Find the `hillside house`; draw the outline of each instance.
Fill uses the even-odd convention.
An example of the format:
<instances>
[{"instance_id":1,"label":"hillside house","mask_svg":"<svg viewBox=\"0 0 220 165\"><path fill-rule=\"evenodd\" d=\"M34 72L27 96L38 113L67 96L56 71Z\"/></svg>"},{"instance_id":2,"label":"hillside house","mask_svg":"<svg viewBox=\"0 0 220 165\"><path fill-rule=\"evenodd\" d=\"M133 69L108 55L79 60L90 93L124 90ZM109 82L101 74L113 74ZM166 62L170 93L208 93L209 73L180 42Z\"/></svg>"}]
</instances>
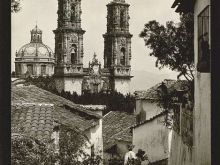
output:
<instances>
[{"instance_id":1,"label":"hillside house","mask_svg":"<svg viewBox=\"0 0 220 165\"><path fill-rule=\"evenodd\" d=\"M57 127L62 129L62 126L65 126L71 129L77 130L80 134L86 135L87 141L87 147L84 149L86 153L90 155L93 153L102 157L103 157L102 124L102 119L101 108L98 112L95 107L85 107L81 105L74 104L74 103L66 99L47 91L32 85L25 86L20 79L13 81L11 89L12 108L11 112L12 134L13 132L13 128L18 127L23 129L27 135L33 136L41 140L41 139L54 137L59 145L59 128L54 135L53 129Z\"/></svg>"},{"instance_id":2,"label":"hillside house","mask_svg":"<svg viewBox=\"0 0 220 165\"><path fill-rule=\"evenodd\" d=\"M158 91L161 84L160 82L146 91L135 91L136 99L136 112L135 110L136 118L136 123L133 127L133 145L135 145L134 151L137 152L138 149L141 149L145 151L150 161L143 162L143 164L147 164L151 161L151 164L160 165L168 164L168 160L170 152L170 148L172 136L172 131L165 124L165 119L167 116L166 112L162 108L159 104L159 98ZM187 82L183 81L169 80L166 79L162 82L167 86L168 91L180 89Z\"/></svg>"}]
</instances>

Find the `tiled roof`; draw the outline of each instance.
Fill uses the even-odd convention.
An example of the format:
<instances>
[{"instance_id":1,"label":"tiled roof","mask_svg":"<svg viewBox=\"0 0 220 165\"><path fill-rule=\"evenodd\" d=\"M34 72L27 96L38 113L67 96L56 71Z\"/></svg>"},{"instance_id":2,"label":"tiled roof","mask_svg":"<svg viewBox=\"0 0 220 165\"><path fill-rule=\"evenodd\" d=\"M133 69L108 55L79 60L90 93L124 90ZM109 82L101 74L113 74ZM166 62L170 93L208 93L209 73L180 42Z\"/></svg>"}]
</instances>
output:
<instances>
[{"instance_id":1,"label":"tiled roof","mask_svg":"<svg viewBox=\"0 0 220 165\"><path fill-rule=\"evenodd\" d=\"M42 89L37 87L33 85L27 86L21 86L17 87L12 85L12 90L11 95L12 99L12 103L44 103L53 104L54 106L54 117L55 121L61 124L64 124L71 127L76 127L80 130L83 131L88 129L93 126L98 124L98 119L102 118L101 117L101 116L92 111L74 103L64 98Z\"/></svg>"},{"instance_id":2,"label":"tiled roof","mask_svg":"<svg viewBox=\"0 0 220 165\"><path fill-rule=\"evenodd\" d=\"M103 117L103 140L104 150L108 149L109 148L114 145L116 140L119 140L131 142L132 140L132 134L130 130L130 127L135 124L135 116L131 114L126 113L126 112L111 111Z\"/></svg>"},{"instance_id":3,"label":"tiled roof","mask_svg":"<svg viewBox=\"0 0 220 165\"><path fill-rule=\"evenodd\" d=\"M160 83L159 83L154 86L150 88L146 91L135 91L135 95L136 99L154 100L159 99L158 94L158 87L162 84ZM174 80L166 79L163 81L167 87L168 91L176 90L180 90L185 89L188 87L188 82L184 80Z\"/></svg>"},{"instance_id":4,"label":"tiled roof","mask_svg":"<svg viewBox=\"0 0 220 165\"><path fill-rule=\"evenodd\" d=\"M50 104L29 103L16 103L11 105L11 122L12 134L20 133L24 133L36 138L41 139L50 139L50 136L52 132L54 125L54 115L53 117L54 106Z\"/></svg>"}]
</instances>

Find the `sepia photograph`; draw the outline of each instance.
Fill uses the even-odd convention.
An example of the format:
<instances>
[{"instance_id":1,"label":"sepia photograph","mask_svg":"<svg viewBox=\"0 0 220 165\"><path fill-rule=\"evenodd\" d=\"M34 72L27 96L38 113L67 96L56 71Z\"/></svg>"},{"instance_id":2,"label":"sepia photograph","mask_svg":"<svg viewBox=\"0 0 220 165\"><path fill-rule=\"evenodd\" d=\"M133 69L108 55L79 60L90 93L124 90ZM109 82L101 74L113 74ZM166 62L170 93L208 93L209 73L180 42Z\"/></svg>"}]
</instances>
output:
<instances>
[{"instance_id":1,"label":"sepia photograph","mask_svg":"<svg viewBox=\"0 0 220 165\"><path fill-rule=\"evenodd\" d=\"M11 70L10 74L11 90L10 120L11 140L11 165L153 165L211 165L211 126L212 122L211 99L211 36L211 14L212 8L210 0L11 0Z\"/></svg>"}]
</instances>

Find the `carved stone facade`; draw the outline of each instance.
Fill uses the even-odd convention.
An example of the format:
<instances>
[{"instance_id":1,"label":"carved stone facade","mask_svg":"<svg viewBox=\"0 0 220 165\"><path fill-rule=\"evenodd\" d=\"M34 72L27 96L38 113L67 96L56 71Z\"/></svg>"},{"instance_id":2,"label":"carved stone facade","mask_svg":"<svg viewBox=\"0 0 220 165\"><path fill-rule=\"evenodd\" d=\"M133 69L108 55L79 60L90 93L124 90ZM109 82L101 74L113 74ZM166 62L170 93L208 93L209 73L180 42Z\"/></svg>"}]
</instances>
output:
<instances>
[{"instance_id":1,"label":"carved stone facade","mask_svg":"<svg viewBox=\"0 0 220 165\"><path fill-rule=\"evenodd\" d=\"M81 0L58 0L58 26L56 30L54 30L55 36L55 55L56 61L55 74L57 82L57 89L60 91L64 90L65 91L76 92L79 94L87 92L96 93L102 91L116 90L123 94L129 93L130 81L131 78L130 73L131 65L130 67L131 53L131 38L132 36L129 32L129 18L128 11L129 5L123 0L114 0L107 5L108 10L107 19L107 33L103 35L104 37L104 68L101 68L101 65L96 58L95 54L93 60L89 65L89 68L83 68L83 35L85 32L81 27Z\"/></svg>"},{"instance_id":2,"label":"carved stone facade","mask_svg":"<svg viewBox=\"0 0 220 165\"><path fill-rule=\"evenodd\" d=\"M82 83L83 75L83 35L85 32L81 27L81 0L58 0L58 26L56 30L54 30L55 36L55 58L56 60L55 75L57 78L57 84L62 83L60 84L64 84L57 89L59 90L72 91L77 91L78 94L81 94L81 88L79 88ZM60 82L63 81L63 83Z\"/></svg>"},{"instance_id":3,"label":"carved stone facade","mask_svg":"<svg viewBox=\"0 0 220 165\"><path fill-rule=\"evenodd\" d=\"M107 32L103 35L104 39L104 68L108 68L110 71L112 79L111 80L112 88L117 91L122 93L125 94L129 92L131 75L130 76L131 65L130 67L131 55L131 40L132 36L129 31L129 6L131 6L124 1L126 0L114 0L107 5L108 14L107 15Z\"/></svg>"}]
</instances>

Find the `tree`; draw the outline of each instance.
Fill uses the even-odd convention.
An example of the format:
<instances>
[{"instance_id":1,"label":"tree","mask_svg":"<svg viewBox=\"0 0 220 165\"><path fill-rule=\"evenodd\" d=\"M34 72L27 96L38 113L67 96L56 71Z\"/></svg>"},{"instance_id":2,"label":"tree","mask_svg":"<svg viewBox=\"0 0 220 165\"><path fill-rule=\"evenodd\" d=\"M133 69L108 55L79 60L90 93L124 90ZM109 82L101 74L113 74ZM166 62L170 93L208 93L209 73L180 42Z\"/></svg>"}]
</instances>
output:
<instances>
[{"instance_id":1,"label":"tree","mask_svg":"<svg viewBox=\"0 0 220 165\"><path fill-rule=\"evenodd\" d=\"M193 14L189 13L190 14L185 14L180 16L180 23L176 24L172 21L168 21L165 26L160 24L154 20L147 23L144 28L140 34L140 37L144 39L145 45L149 47L152 51L149 56L153 56L157 58L156 62L156 66L160 69L167 67L172 70L179 72L178 78L184 76L188 81L192 81L194 78L193 72L194 68L194 44Z\"/></svg>"},{"instance_id":2,"label":"tree","mask_svg":"<svg viewBox=\"0 0 220 165\"><path fill-rule=\"evenodd\" d=\"M115 91L107 92L107 93L100 91L102 92L96 93L83 93L82 95L78 95L78 94L74 92L72 93L63 90L59 93L56 88L55 81L54 77L44 77L40 76L35 78L30 77L26 78L26 83L29 84L33 84L37 86L38 87L51 92L55 94L65 98L77 104L90 105L88 104L99 105L106 105L106 109L104 110L104 114L108 113L110 111L120 111L124 112L133 113L135 106L135 98L134 96L129 94L125 96L122 94Z\"/></svg>"},{"instance_id":3,"label":"tree","mask_svg":"<svg viewBox=\"0 0 220 165\"><path fill-rule=\"evenodd\" d=\"M13 131L11 142L12 149L11 150L11 164L14 165L31 165L29 164L38 165L53 165L57 162L63 165L99 165L102 160L101 156L97 153L93 156L86 153L85 149L88 148L87 143L88 139L85 134L75 129L72 129L64 125L60 125L59 142L59 153L55 152L54 144L52 140L40 140L35 137L31 136L24 132L24 130L16 127L12 128L12 133Z\"/></svg>"},{"instance_id":4,"label":"tree","mask_svg":"<svg viewBox=\"0 0 220 165\"><path fill-rule=\"evenodd\" d=\"M37 165L46 164L51 165L55 163L57 159L56 155L53 151L49 144L38 140L34 137L30 137L25 135L19 134L15 135L12 135L11 142L11 164L14 165L21 165L19 164L27 165L32 164Z\"/></svg>"},{"instance_id":5,"label":"tree","mask_svg":"<svg viewBox=\"0 0 220 165\"><path fill-rule=\"evenodd\" d=\"M21 10L20 1L21 0L11 0L11 11L12 13L16 13L20 11Z\"/></svg>"}]
</instances>

